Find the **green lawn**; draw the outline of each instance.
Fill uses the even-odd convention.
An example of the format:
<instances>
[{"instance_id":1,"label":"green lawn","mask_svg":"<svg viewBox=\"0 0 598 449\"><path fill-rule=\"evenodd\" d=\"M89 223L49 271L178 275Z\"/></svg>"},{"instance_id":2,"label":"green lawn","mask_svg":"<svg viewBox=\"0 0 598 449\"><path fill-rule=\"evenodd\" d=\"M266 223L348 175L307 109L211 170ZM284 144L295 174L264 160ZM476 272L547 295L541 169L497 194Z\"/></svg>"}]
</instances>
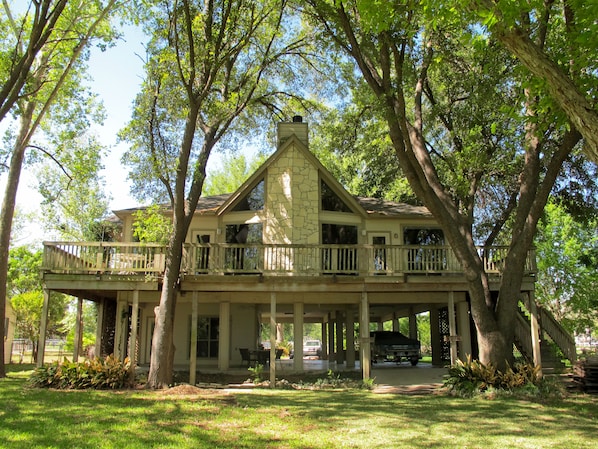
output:
<instances>
[{"instance_id":1,"label":"green lawn","mask_svg":"<svg viewBox=\"0 0 598 449\"><path fill-rule=\"evenodd\" d=\"M534 448L598 448L598 396L572 394L563 399L544 403L505 398L468 400L440 395L413 396L376 394L369 391L319 391L257 390L233 392L195 390L195 394L172 394L168 392L134 391L52 391L27 388L24 373L11 372L7 379L0 379L0 447L15 448L324 448Z\"/></svg>"}]
</instances>

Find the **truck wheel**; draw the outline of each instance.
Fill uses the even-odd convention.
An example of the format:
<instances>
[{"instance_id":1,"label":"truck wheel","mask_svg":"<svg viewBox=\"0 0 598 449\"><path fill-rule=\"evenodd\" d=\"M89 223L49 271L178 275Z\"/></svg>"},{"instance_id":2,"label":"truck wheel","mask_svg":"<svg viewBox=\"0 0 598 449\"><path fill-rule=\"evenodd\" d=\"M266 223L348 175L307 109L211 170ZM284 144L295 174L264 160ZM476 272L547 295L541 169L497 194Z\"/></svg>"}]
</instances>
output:
<instances>
[{"instance_id":1,"label":"truck wheel","mask_svg":"<svg viewBox=\"0 0 598 449\"><path fill-rule=\"evenodd\" d=\"M419 359L417 358L411 358L410 362L412 366L416 366L418 363Z\"/></svg>"}]
</instances>

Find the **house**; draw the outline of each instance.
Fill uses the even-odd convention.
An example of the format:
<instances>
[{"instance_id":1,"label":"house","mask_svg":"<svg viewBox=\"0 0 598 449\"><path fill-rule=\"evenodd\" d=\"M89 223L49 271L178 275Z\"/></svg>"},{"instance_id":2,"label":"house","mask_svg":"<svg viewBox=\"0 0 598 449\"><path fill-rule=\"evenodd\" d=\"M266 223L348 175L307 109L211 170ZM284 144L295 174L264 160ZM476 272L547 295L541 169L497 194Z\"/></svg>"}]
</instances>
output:
<instances>
[{"instance_id":1,"label":"house","mask_svg":"<svg viewBox=\"0 0 598 449\"><path fill-rule=\"evenodd\" d=\"M189 369L193 381L197 369L209 368L225 371L242 363L240 348L256 348L260 342L259 323L293 323L294 342L303 341L303 323L320 323L323 359L352 369L360 357L364 376L369 377L370 324L392 321L394 327L399 317L409 317L411 337L417 334L415 315L425 311L430 312L433 362L439 364L476 353L475 337L470 317L466 284L460 264L444 239L443 232L427 208L350 195L308 149L308 125L296 116L292 122L279 124L277 150L235 193L200 199L185 242L174 329L175 365ZM45 291L55 290L99 303L97 343L101 354L132 355L138 365L149 365L155 306L159 303L165 248L159 245L133 243L133 208L114 212L123 221L123 242L45 242L43 280ZM505 247L480 248L495 289L498 284ZM533 298L535 262L531 252L522 286L522 297ZM301 345L295 345L294 370L304 370ZM359 324L359 337L344 329L352 329ZM358 354L344 349L360 347Z\"/></svg>"}]
</instances>

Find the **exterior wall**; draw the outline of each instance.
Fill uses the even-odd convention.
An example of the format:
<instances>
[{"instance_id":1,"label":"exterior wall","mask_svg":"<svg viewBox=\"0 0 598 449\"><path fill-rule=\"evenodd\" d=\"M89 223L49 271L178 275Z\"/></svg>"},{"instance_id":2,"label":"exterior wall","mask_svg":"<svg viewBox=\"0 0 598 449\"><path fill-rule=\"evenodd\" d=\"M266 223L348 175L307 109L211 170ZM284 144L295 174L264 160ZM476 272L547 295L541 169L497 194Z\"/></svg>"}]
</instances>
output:
<instances>
[{"instance_id":1,"label":"exterior wall","mask_svg":"<svg viewBox=\"0 0 598 449\"><path fill-rule=\"evenodd\" d=\"M318 170L292 145L268 168L266 184L266 223L264 227L264 243L307 244L319 244L319 222L318 218L319 206L319 177Z\"/></svg>"}]
</instances>

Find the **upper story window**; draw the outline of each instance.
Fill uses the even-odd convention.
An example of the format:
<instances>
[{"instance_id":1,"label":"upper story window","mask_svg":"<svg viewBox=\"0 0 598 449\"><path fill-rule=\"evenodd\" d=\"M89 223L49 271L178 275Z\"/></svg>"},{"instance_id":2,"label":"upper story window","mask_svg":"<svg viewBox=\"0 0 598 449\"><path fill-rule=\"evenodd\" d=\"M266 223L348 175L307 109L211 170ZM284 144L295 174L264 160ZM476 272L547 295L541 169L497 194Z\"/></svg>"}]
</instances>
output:
<instances>
[{"instance_id":1,"label":"upper story window","mask_svg":"<svg viewBox=\"0 0 598 449\"><path fill-rule=\"evenodd\" d=\"M249 244L256 243L260 244L263 242L262 233L262 223L245 224L236 224L226 225L226 243L241 244Z\"/></svg>"},{"instance_id":2,"label":"upper story window","mask_svg":"<svg viewBox=\"0 0 598 449\"><path fill-rule=\"evenodd\" d=\"M434 228L408 228L404 230L404 245L417 245L421 246L428 245L433 245L441 246L445 243L443 230Z\"/></svg>"},{"instance_id":3,"label":"upper story window","mask_svg":"<svg viewBox=\"0 0 598 449\"><path fill-rule=\"evenodd\" d=\"M326 211L345 212L351 213L352 211L338 195L328 186L324 180L321 180L321 209Z\"/></svg>"},{"instance_id":4,"label":"upper story window","mask_svg":"<svg viewBox=\"0 0 598 449\"><path fill-rule=\"evenodd\" d=\"M349 244L358 244L358 237L357 226L351 225L347 225L323 223L322 226L322 244L338 244L342 245Z\"/></svg>"},{"instance_id":5,"label":"upper story window","mask_svg":"<svg viewBox=\"0 0 598 449\"><path fill-rule=\"evenodd\" d=\"M246 196L242 198L232 210L235 211L256 211L264 209L265 200L264 183L263 179L251 190Z\"/></svg>"}]
</instances>

